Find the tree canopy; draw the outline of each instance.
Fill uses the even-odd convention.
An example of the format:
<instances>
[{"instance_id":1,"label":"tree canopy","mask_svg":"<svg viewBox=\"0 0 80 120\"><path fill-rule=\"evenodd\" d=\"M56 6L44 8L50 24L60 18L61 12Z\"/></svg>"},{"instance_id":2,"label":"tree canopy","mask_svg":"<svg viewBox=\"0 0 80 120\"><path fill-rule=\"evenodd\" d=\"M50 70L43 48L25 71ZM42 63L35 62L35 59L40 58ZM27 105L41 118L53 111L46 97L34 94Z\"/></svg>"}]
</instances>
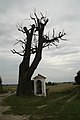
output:
<instances>
[{"instance_id":1,"label":"tree canopy","mask_svg":"<svg viewBox=\"0 0 80 120\"><path fill-rule=\"evenodd\" d=\"M10 50L14 53L12 54L17 54L21 56L24 56L27 48L25 47L28 47L28 46L25 45L28 44L28 36L29 38L31 33L31 46L29 46L29 48L29 50L27 50L28 54L35 54L37 52L40 45L41 44L39 44L41 40L39 41L39 37L42 33L41 39L42 39L42 49L46 47L53 46L53 45L56 46L58 45L55 43L59 43L59 40L67 40L63 38L66 34L63 29L62 31L60 31L56 36L55 28L53 28L52 32L52 36L50 39L50 34L48 33L44 34L44 31L45 27L49 21L48 17L47 19L40 11L40 15L41 15L39 19L38 15L34 12L33 17L30 13L30 20L34 21L31 23L34 23L30 25L30 28L26 27L27 26L22 26L22 23L20 26L18 23L17 27L18 31L23 32L21 33L25 34L25 38L23 39L16 39L17 42L13 45L15 45L19 43L20 43L22 48L21 52L14 50L16 49Z\"/></svg>"}]
</instances>

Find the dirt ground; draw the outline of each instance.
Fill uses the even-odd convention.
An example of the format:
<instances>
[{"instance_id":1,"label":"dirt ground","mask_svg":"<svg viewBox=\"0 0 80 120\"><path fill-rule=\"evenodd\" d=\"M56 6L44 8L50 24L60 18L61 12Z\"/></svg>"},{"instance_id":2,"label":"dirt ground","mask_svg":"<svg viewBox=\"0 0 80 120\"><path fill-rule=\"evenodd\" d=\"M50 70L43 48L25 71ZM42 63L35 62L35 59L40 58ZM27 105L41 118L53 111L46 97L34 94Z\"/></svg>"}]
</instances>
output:
<instances>
[{"instance_id":1,"label":"dirt ground","mask_svg":"<svg viewBox=\"0 0 80 120\"><path fill-rule=\"evenodd\" d=\"M29 120L30 116L30 115L25 116L27 115L19 115L5 114L4 116L3 112L8 110L9 108L10 110L10 106L2 106L1 103L4 98L8 96L13 95L9 93L1 95L0 96L0 120Z\"/></svg>"}]
</instances>

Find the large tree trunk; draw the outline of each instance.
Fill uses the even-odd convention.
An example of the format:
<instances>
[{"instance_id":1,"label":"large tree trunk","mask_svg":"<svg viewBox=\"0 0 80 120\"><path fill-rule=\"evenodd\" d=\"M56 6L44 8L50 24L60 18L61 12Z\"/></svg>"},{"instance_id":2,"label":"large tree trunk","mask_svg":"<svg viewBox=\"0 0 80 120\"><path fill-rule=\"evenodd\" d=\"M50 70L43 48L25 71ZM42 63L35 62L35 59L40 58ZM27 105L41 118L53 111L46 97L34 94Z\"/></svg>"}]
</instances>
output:
<instances>
[{"instance_id":1,"label":"large tree trunk","mask_svg":"<svg viewBox=\"0 0 80 120\"><path fill-rule=\"evenodd\" d=\"M31 77L30 72L27 71L29 71L30 63L30 58L31 54L30 53L31 45L33 34L34 29L34 25L32 25L31 31L29 34L29 30L28 32L26 26L25 29L24 28L27 38L27 43L25 45L25 51L23 60L19 67L19 79L17 89L17 96L24 96L31 95L32 94Z\"/></svg>"},{"instance_id":2,"label":"large tree trunk","mask_svg":"<svg viewBox=\"0 0 80 120\"><path fill-rule=\"evenodd\" d=\"M25 70L25 66L24 63L21 63L19 67L19 80L17 88L17 96L28 96L32 94L32 85L31 78L40 61L42 59L40 57L36 57L34 63L33 61L33 65L27 70Z\"/></svg>"},{"instance_id":3,"label":"large tree trunk","mask_svg":"<svg viewBox=\"0 0 80 120\"><path fill-rule=\"evenodd\" d=\"M19 67L19 79L17 89L17 96L22 96L31 95L32 92L31 87L32 89L31 84L31 77L28 77L31 75L26 76L26 72L25 67L26 65L23 63L21 63Z\"/></svg>"},{"instance_id":4,"label":"large tree trunk","mask_svg":"<svg viewBox=\"0 0 80 120\"><path fill-rule=\"evenodd\" d=\"M42 48L41 48L36 55L30 67L27 69L26 69L25 65L26 67L26 63L24 62L21 63L19 67L19 80L17 88L17 96L28 96L32 94L32 83L31 85L32 81L31 83L31 78L40 61L41 60L42 52Z\"/></svg>"},{"instance_id":5,"label":"large tree trunk","mask_svg":"<svg viewBox=\"0 0 80 120\"><path fill-rule=\"evenodd\" d=\"M28 33L28 41L25 47L26 47L26 48L25 54L23 60L19 67L19 81L17 89L17 96L27 96L32 94L32 93L31 78L40 61L42 57L42 52L43 38L42 40L43 31L44 29L39 30L39 36L38 41L39 39L38 44L38 48L36 52L36 54L34 60L33 60L31 65L29 65L30 59L30 53L29 53L31 46L32 37L34 28L33 27L31 33Z\"/></svg>"},{"instance_id":6,"label":"large tree trunk","mask_svg":"<svg viewBox=\"0 0 80 120\"><path fill-rule=\"evenodd\" d=\"M17 89L17 96L28 96L32 94L32 89L31 78L40 61L42 57L42 45L43 43L42 38L42 34L39 38L39 47L37 51L34 59L31 65L32 66L27 67L26 64L27 66L26 62L28 61L26 57L20 65L19 68L19 81Z\"/></svg>"}]
</instances>

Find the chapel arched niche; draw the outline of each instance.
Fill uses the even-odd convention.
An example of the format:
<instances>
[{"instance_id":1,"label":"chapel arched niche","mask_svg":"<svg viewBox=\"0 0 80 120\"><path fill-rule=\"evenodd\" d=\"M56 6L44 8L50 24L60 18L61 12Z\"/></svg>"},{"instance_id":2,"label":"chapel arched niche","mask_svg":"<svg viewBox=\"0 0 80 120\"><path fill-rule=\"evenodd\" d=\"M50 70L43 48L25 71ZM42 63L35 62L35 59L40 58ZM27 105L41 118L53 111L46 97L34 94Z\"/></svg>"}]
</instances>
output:
<instances>
[{"instance_id":1,"label":"chapel arched niche","mask_svg":"<svg viewBox=\"0 0 80 120\"><path fill-rule=\"evenodd\" d=\"M37 80L36 85L37 94L42 94L42 82L39 80Z\"/></svg>"}]
</instances>

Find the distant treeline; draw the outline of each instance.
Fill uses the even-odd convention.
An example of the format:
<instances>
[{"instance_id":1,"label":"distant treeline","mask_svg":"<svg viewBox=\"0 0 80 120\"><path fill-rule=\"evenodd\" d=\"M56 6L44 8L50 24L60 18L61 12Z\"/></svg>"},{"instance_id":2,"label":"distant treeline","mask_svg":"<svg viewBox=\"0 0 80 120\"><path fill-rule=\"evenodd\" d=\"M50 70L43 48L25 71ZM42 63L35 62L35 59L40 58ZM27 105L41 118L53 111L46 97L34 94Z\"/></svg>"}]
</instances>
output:
<instances>
[{"instance_id":1,"label":"distant treeline","mask_svg":"<svg viewBox=\"0 0 80 120\"><path fill-rule=\"evenodd\" d=\"M52 85L63 84L74 84L74 82L60 82L62 83L58 82L60 83L56 82L47 82L46 85Z\"/></svg>"},{"instance_id":2,"label":"distant treeline","mask_svg":"<svg viewBox=\"0 0 80 120\"><path fill-rule=\"evenodd\" d=\"M46 85L51 85L64 84L77 84L74 82L46 82ZM17 86L17 84L3 84L3 86ZM32 79L32 84L33 86L34 82Z\"/></svg>"}]
</instances>

